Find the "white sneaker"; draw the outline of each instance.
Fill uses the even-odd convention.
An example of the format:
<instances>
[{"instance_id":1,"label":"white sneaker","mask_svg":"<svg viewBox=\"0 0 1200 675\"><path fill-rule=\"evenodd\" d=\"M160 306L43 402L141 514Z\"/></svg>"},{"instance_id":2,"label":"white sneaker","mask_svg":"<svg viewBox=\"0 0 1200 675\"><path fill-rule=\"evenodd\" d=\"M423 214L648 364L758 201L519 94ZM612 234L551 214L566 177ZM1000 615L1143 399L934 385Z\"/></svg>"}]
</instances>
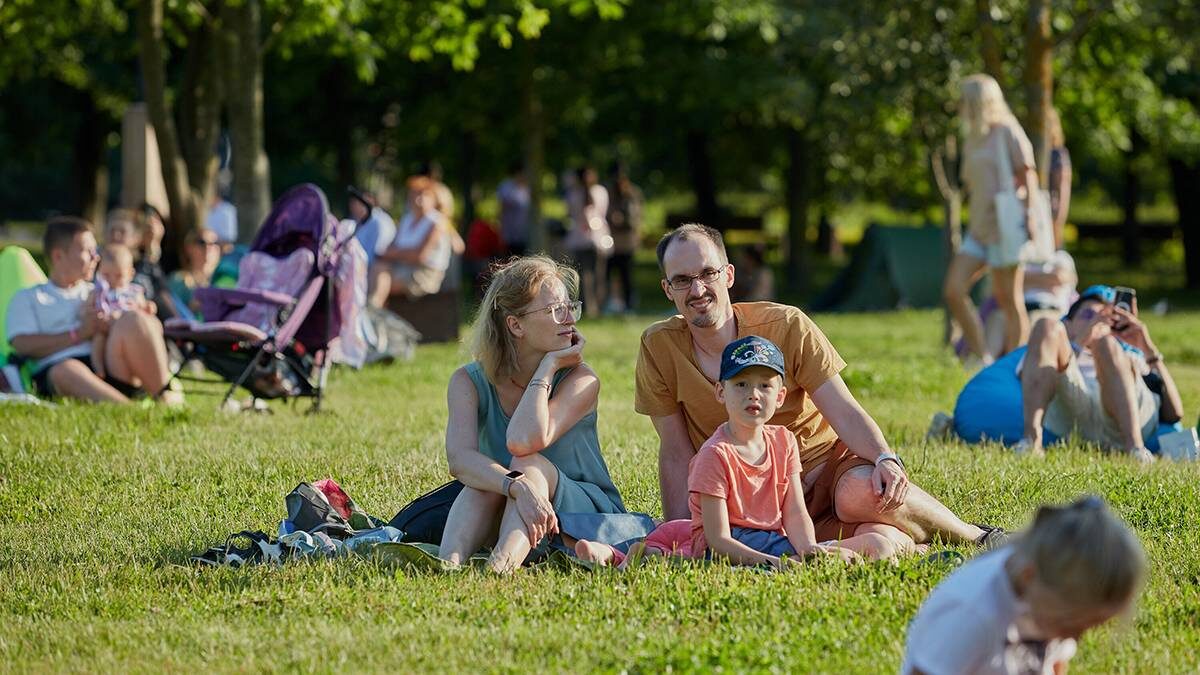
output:
<instances>
[{"instance_id":1,"label":"white sneaker","mask_svg":"<svg viewBox=\"0 0 1200 675\"><path fill-rule=\"evenodd\" d=\"M1157 459L1155 455L1150 452L1146 447L1139 447L1131 452L1131 455L1139 462L1143 464L1149 464L1154 463Z\"/></svg>"},{"instance_id":2,"label":"white sneaker","mask_svg":"<svg viewBox=\"0 0 1200 675\"><path fill-rule=\"evenodd\" d=\"M927 432L925 436L926 440L938 440L946 438L950 435L953 429L954 417L944 412L940 411L934 414Z\"/></svg>"},{"instance_id":3,"label":"white sneaker","mask_svg":"<svg viewBox=\"0 0 1200 675\"><path fill-rule=\"evenodd\" d=\"M1023 438L1011 447L1012 452L1017 455L1027 455L1040 458L1045 456L1044 446L1041 443L1029 438Z\"/></svg>"},{"instance_id":4,"label":"white sneaker","mask_svg":"<svg viewBox=\"0 0 1200 675\"><path fill-rule=\"evenodd\" d=\"M981 357L972 353L963 360L963 366L965 371L972 374L995 363L994 357L989 354Z\"/></svg>"}]
</instances>

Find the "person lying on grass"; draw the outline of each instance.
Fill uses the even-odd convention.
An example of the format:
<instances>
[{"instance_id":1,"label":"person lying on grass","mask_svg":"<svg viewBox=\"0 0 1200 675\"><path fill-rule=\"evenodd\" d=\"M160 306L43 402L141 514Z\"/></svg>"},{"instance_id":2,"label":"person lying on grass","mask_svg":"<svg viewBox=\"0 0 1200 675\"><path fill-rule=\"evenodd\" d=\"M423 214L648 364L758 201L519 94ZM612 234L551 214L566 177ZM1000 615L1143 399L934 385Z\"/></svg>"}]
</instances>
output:
<instances>
[{"instance_id":1,"label":"person lying on grass","mask_svg":"<svg viewBox=\"0 0 1200 675\"><path fill-rule=\"evenodd\" d=\"M729 417L703 445L690 464L688 475L689 505L691 513L690 542L661 542L672 532L680 532L679 521L668 521L649 537L643 550L650 555L673 551L683 556L725 559L740 565L769 565L782 568L814 555L831 555L850 563L862 557L873 559L890 558L916 549L910 538L904 548L880 533L864 532L840 541L818 542L804 500L798 446L794 435L786 427L767 424L787 395L782 379L786 369L781 351L770 340L751 335L731 343L723 350L719 381L714 389L717 400L723 404ZM584 542L576 546L577 557L607 564L616 560L613 551Z\"/></svg>"},{"instance_id":2,"label":"person lying on grass","mask_svg":"<svg viewBox=\"0 0 1200 675\"><path fill-rule=\"evenodd\" d=\"M627 512L600 452L596 426L596 410L600 384L595 372L583 362L584 339L576 326L582 303L571 299L579 281L575 271L542 256L517 258L494 271L472 331L472 353L476 360L453 373L448 390L447 457L451 474L465 486L449 511L438 556L452 565L461 565L484 546L493 546L487 568L500 574L514 570L547 537L559 532L558 514L623 514Z\"/></svg>"},{"instance_id":3,"label":"person lying on grass","mask_svg":"<svg viewBox=\"0 0 1200 675\"><path fill-rule=\"evenodd\" d=\"M1031 527L1004 546L971 561L937 585L910 624L902 673L933 675L964 673L1063 673L1076 650L1076 642L1085 631L1129 612L1145 578L1146 558L1138 539L1097 497L1089 496L1063 507L1047 506L1040 508Z\"/></svg>"},{"instance_id":4,"label":"person lying on grass","mask_svg":"<svg viewBox=\"0 0 1200 675\"><path fill-rule=\"evenodd\" d=\"M1082 438L1108 450L1124 452L1145 463L1156 459L1145 447L1144 440L1153 436L1160 423L1173 424L1181 420L1183 406L1177 387L1145 324L1138 317L1135 297L1127 309L1116 304L1116 290L1111 286L1095 285L1085 289L1061 320L1044 318L1035 322L1025 357L1018 366L1022 389L1024 432L1022 440L1013 448L1016 453L1044 456L1042 430L1044 426L1063 439L1077 431Z\"/></svg>"}]
</instances>

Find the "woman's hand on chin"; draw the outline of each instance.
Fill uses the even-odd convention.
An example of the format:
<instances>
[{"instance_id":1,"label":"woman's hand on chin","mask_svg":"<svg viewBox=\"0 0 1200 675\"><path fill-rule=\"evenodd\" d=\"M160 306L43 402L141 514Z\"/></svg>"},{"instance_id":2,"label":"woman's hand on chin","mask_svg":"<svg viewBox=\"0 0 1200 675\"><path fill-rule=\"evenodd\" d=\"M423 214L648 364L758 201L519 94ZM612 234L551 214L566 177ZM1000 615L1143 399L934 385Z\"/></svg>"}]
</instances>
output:
<instances>
[{"instance_id":1,"label":"woman's hand on chin","mask_svg":"<svg viewBox=\"0 0 1200 675\"><path fill-rule=\"evenodd\" d=\"M544 358L550 362L553 366L554 371L577 366L583 363L582 351L583 351L586 341L582 334L576 329L573 329L572 340L572 344L568 347L547 353Z\"/></svg>"},{"instance_id":2,"label":"woman's hand on chin","mask_svg":"<svg viewBox=\"0 0 1200 675\"><path fill-rule=\"evenodd\" d=\"M519 481L515 499L518 512L525 526L531 547L535 547L546 536L558 532L558 521L552 506L547 499Z\"/></svg>"}]
</instances>

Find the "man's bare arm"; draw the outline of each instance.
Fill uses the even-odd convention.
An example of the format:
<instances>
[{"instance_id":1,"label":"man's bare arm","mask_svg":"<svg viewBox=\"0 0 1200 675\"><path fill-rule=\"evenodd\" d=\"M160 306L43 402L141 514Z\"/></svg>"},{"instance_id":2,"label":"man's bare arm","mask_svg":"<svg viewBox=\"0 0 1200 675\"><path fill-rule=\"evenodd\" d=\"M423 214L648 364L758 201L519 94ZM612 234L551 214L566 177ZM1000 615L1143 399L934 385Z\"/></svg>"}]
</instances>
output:
<instances>
[{"instance_id":1,"label":"man's bare arm","mask_svg":"<svg viewBox=\"0 0 1200 675\"><path fill-rule=\"evenodd\" d=\"M681 411L670 415L650 418L660 439L659 452L659 478L664 520L682 519L690 518L687 483L689 463L696 451L688 435L685 421Z\"/></svg>"}]
</instances>

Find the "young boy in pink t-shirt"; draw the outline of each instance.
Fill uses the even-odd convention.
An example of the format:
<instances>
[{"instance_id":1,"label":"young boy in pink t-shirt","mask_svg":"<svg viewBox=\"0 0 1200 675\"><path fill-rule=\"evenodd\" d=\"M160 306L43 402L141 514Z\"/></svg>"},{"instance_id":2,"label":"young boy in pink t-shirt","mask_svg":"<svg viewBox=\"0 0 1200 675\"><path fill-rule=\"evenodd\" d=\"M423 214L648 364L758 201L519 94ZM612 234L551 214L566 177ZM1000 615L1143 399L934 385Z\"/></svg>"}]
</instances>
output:
<instances>
[{"instance_id":1,"label":"young boy in pink t-shirt","mask_svg":"<svg viewBox=\"0 0 1200 675\"><path fill-rule=\"evenodd\" d=\"M723 352L716 396L724 404L729 417L702 446L690 462L688 483L693 555L727 559L734 564L784 566L813 555L832 555L848 562L858 559L858 554L846 547L817 543L812 522L804 502L798 446L794 434L784 426L766 424L787 395L783 380L785 366L781 351L770 341L754 335L730 343Z\"/></svg>"},{"instance_id":2,"label":"young boy in pink t-shirt","mask_svg":"<svg viewBox=\"0 0 1200 675\"><path fill-rule=\"evenodd\" d=\"M688 489L691 520L668 521L659 526L644 542L644 553L727 559L734 564L784 566L814 555L831 555L850 563L863 555L871 559L893 549L883 535L873 533L857 535L839 542L816 543L813 524L805 506L798 447L794 434L786 427L766 424L785 398L783 355L773 342L757 336L748 336L729 344L724 350L716 396L724 404L729 417L702 446L689 465ZM603 564L621 564L626 557L605 545L582 541L575 547L578 557ZM636 544L629 557L634 560L642 548Z\"/></svg>"}]
</instances>

